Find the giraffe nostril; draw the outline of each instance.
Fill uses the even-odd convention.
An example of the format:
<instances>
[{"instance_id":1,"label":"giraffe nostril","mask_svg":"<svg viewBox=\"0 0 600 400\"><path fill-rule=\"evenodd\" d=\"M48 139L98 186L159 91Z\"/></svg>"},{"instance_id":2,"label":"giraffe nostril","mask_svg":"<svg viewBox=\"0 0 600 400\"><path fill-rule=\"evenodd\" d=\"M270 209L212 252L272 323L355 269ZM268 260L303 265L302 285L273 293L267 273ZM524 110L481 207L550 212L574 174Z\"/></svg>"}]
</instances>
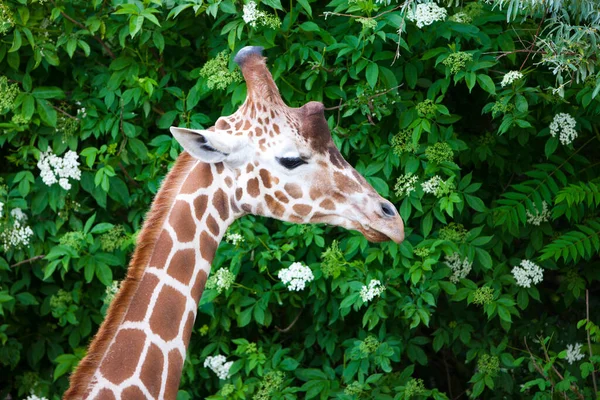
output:
<instances>
[{"instance_id":1,"label":"giraffe nostril","mask_svg":"<svg viewBox=\"0 0 600 400\"><path fill-rule=\"evenodd\" d=\"M394 217L396 214L394 207L387 203L381 203L381 208L384 215L384 216L389 217Z\"/></svg>"}]
</instances>

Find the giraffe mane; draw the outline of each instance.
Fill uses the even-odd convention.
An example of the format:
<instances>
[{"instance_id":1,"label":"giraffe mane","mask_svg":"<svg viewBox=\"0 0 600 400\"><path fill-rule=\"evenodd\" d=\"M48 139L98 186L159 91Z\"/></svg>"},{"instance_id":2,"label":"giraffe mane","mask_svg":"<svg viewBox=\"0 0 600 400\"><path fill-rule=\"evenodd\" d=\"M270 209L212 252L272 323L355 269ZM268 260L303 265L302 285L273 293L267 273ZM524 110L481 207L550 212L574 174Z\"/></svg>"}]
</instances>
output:
<instances>
[{"instance_id":1,"label":"giraffe mane","mask_svg":"<svg viewBox=\"0 0 600 400\"><path fill-rule=\"evenodd\" d=\"M178 158L174 166L167 175L153 202L137 241L136 248L129 264L126 277L123 281L119 290L109 307L106 317L92 341L86 355L81 361L75 371L70 378L70 387L65 393L62 399L79 399L84 397L90 385L94 373L98 367L127 311L144 271L149 261L164 222L177 194L191 167L197 161L187 153L183 151ZM98 355L96 358L91 355Z\"/></svg>"}]
</instances>

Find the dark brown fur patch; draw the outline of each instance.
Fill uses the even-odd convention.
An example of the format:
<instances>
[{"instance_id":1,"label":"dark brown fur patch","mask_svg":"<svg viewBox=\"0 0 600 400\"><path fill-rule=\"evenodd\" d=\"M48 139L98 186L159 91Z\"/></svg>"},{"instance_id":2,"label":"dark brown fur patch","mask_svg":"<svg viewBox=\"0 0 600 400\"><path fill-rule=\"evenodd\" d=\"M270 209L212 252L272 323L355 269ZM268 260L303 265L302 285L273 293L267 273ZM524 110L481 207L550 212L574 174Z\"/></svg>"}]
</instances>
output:
<instances>
[{"instance_id":1,"label":"dark brown fur patch","mask_svg":"<svg viewBox=\"0 0 600 400\"><path fill-rule=\"evenodd\" d=\"M246 172L249 173L253 171L254 170L254 166L250 163L248 163L246 167Z\"/></svg>"},{"instance_id":2,"label":"dark brown fur patch","mask_svg":"<svg viewBox=\"0 0 600 400\"><path fill-rule=\"evenodd\" d=\"M130 321L142 321L146 314L147 308L153 293L159 281L158 277L152 274L145 273L133 297L129 308L125 316L125 320Z\"/></svg>"},{"instance_id":3,"label":"dark brown fur patch","mask_svg":"<svg viewBox=\"0 0 600 400\"><path fill-rule=\"evenodd\" d=\"M312 206L308 205L300 204L298 204L293 206L293 210L300 215L304 217L305 216L309 214L312 210Z\"/></svg>"},{"instance_id":4,"label":"dark brown fur patch","mask_svg":"<svg viewBox=\"0 0 600 400\"><path fill-rule=\"evenodd\" d=\"M265 199L267 206L271 212L272 212L275 217L281 217L285 211L285 207L271 196L269 194L265 194Z\"/></svg>"},{"instance_id":5,"label":"dark brown fur patch","mask_svg":"<svg viewBox=\"0 0 600 400\"><path fill-rule=\"evenodd\" d=\"M202 270L200 270L197 276L193 286L191 290L191 294L197 305L203 292L207 277L206 273Z\"/></svg>"},{"instance_id":6,"label":"dark brown fur patch","mask_svg":"<svg viewBox=\"0 0 600 400\"><path fill-rule=\"evenodd\" d=\"M195 316L194 318L194 313L190 311L188 315L186 323L184 327L183 336L182 338L184 342L184 346L187 348L191 337L192 331L194 324Z\"/></svg>"},{"instance_id":7,"label":"dark brown fur patch","mask_svg":"<svg viewBox=\"0 0 600 400\"><path fill-rule=\"evenodd\" d=\"M221 174L224 170L224 164L221 162L217 163L216 162L215 166L218 174Z\"/></svg>"},{"instance_id":8,"label":"dark brown fur patch","mask_svg":"<svg viewBox=\"0 0 600 400\"><path fill-rule=\"evenodd\" d=\"M301 187L299 185L292 183L286 183L284 186L285 191L293 198L296 199L301 198L303 194Z\"/></svg>"},{"instance_id":9,"label":"dark brown fur patch","mask_svg":"<svg viewBox=\"0 0 600 400\"><path fill-rule=\"evenodd\" d=\"M215 126L217 130L226 130L231 128L230 124L223 118L219 118Z\"/></svg>"},{"instance_id":10,"label":"dark brown fur patch","mask_svg":"<svg viewBox=\"0 0 600 400\"><path fill-rule=\"evenodd\" d=\"M208 233L202 232L200 236L200 251L203 258L209 262L213 260L218 244Z\"/></svg>"},{"instance_id":11,"label":"dark brown fur patch","mask_svg":"<svg viewBox=\"0 0 600 400\"><path fill-rule=\"evenodd\" d=\"M173 288L168 286L163 286L159 294L150 319L150 329L164 340L169 341L173 339L177 336L179 329L179 322L182 319L186 303L186 298L180 292ZM177 324L172 322L177 320Z\"/></svg>"},{"instance_id":12,"label":"dark brown fur patch","mask_svg":"<svg viewBox=\"0 0 600 400\"><path fill-rule=\"evenodd\" d=\"M133 375L138 363L143 349L146 336L142 331L135 329L123 329L117 335L115 341L109 348L100 370L100 371L105 378L117 385Z\"/></svg>"},{"instance_id":13,"label":"dark brown fur patch","mask_svg":"<svg viewBox=\"0 0 600 400\"><path fill-rule=\"evenodd\" d=\"M272 186L272 178L270 173L265 169L261 169L259 173L264 186L267 188L271 188Z\"/></svg>"},{"instance_id":14,"label":"dark brown fur patch","mask_svg":"<svg viewBox=\"0 0 600 400\"><path fill-rule=\"evenodd\" d=\"M322 191L318 188L318 187L314 186L310 189L309 193L311 200L315 200L323 195Z\"/></svg>"},{"instance_id":15,"label":"dark brown fur patch","mask_svg":"<svg viewBox=\"0 0 600 400\"><path fill-rule=\"evenodd\" d=\"M168 274L182 283L188 285L196 264L195 259L195 251L192 249L183 249L176 252L172 258L167 271Z\"/></svg>"},{"instance_id":16,"label":"dark brown fur patch","mask_svg":"<svg viewBox=\"0 0 600 400\"><path fill-rule=\"evenodd\" d=\"M235 194L235 196L238 201L242 198L243 192L242 188L237 188Z\"/></svg>"},{"instance_id":17,"label":"dark brown fur patch","mask_svg":"<svg viewBox=\"0 0 600 400\"><path fill-rule=\"evenodd\" d=\"M284 203L288 203L289 201L289 200L285 194L282 191L278 190L274 193L276 198L280 201Z\"/></svg>"},{"instance_id":18,"label":"dark brown fur patch","mask_svg":"<svg viewBox=\"0 0 600 400\"><path fill-rule=\"evenodd\" d=\"M105 388L105 389L100 390L94 400L116 400L116 398L113 391L109 389Z\"/></svg>"},{"instance_id":19,"label":"dark brown fur patch","mask_svg":"<svg viewBox=\"0 0 600 400\"><path fill-rule=\"evenodd\" d=\"M168 371L166 385L166 389L163 397L167 400L172 400L176 399L183 366L183 359L178 351L175 349L169 352L168 357Z\"/></svg>"},{"instance_id":20,"label":"dark brown fur patch","mask_svg":"<svg viewBox=\"0 0 600 400\"><path fill-rule=\"evenodd\" d=\"M309 102L302 107L299 111L301 114L300 119L302 123L300 130L300 134L305 138L315 152L322 153L327 153L329 145L333 145L330 132L324 114L324 109L322 104L314 102Z\"/></svg>"},{"instance_id":21,"label":"dark brown fur patch","mask_svg":"<svg viewBox=\"0 0 600 400\"><path fill-rule=\"evenodd\" d=\"M143 393L139 387L135 386L129 386L121 393L121 397L122 399L133 400L147 400L145 395Z\"/></svg>"},{"instance_id":22,"label":"dark brown fur patch","mask_svg":"<svg viewBox=\"0 0 600 400\"><path fill-rule=\"evenodd\" d=\"M152 255L149 265L158 268L164 268L167 259L171 250L173 243L171 238L169 234L166 230L163 230L160 235L157 241L154 249Z\"/></svg>"},{"instance_id":23,"label":"dark brown fur patch","mask_svg":"<svg viewBox=\"0 0 600 400\"><path fill-rule=\"evenodd\" d=\"M329 199L325 199L320 203L320 207L321 207L328 210L335 210L335 204Z\"/></svg>"},{"instance_id":24,"label":"dark brown fur patch","mask_svg":"<svg viewBox=\"0 0 600 400\"><path fill-rule=\"evenodd\" d=\"M259 187L259 182L257 178L253 178L248 181L247 187L247 191L251 196L255 198L256 197L260 194Z\"/></svg>"},{"instance_id":25,"label":"dark brown fur patch","mask_svg":"<svg viewBox=\"0 0 600 400\"><path fill-rule=\"evenodd\" d=\"M220 218L224 221L229 218L229 199L225 192L220 188L214 193L212 203L215 208L218 212Z\"/></svg>"},{"instance_id":26,"label":"dark brown fur patch","mask_svg":"<svg viewBox=\"0 0 600 400\"><path fill-rule=\"evenodd\" d=\"M334 172L334 178L335 184L338 190L342 192L351 194L354 193L362 193L362 187L354 180L339 172Z\"/></svg>"},{"instance_id":27,"label":"dark brown fur patch","mask_svg":"<svg viewBox=\"0 0 600 400\"><path fill-rule=\"evenodd\" d=\"M201 220L206 210L207 205L208 201L208 196L206 195L200 195L194 199L194 209L196 217L199 221Z\"/></svg>"},{"instance_id":28,"label":"dark brown fur patch","mask_svg":"<svg viewBox=\"0 0 600 400\"><path fill-rule=\"evenodd\" d=\"M219 226L217 222L212 215L208 215L206 222L207 226L213 235L217 236L219 233Z\"/></svg>"},{"instance_id":29,"label":"dark brown fur patch","mask_svg":"<svg viewBox=\"0 0 600 400\"><path fill-rule=\"evenodd\" d=\"M189 242L194 239L196 231L196 223L192 216L190 206L188 202L179 199L175 204L169 218L169 223L174 229L176 233L178 241L183 242Z\"/></svg>"},{"instance_id":30,"label":"dark brown fur patch","mask_svg":"<svg viewBox=\"0 0 600 400\"><path fill-rule=\"evenodd\" d=\"M196 192L199 188L205 188L211 185L213 178L211 169L210 164L202 163L198 163L196 167L192 170L188 177L185 181L181 189L181 193L187 194Z\"/></svg>"},{"instance_id":31,"label":"dark brown fur patch","mask_svg":"<svg viewBox=\"0 0 600 400\"><path fill-rule=\"evenodd\" d=\"M328 147L328 151L330 160L333 165L339 169L343 169L345 165L346 164L344 159L339 150L332 144L332 145Z\"/></svg>"},{"instance_id":32,"label":"dark brown fur patch","mask_svg":"<svg viewBox=\"0 0 600 400\"><path fill-rule=\"evenodd\" d=\"M140 373L140 378L150 393L156 398L159 396L162 382L162 373L164 362L164 355L160 348L156 344L151 344L149 348Z\"/></svg>"}]
</instances>

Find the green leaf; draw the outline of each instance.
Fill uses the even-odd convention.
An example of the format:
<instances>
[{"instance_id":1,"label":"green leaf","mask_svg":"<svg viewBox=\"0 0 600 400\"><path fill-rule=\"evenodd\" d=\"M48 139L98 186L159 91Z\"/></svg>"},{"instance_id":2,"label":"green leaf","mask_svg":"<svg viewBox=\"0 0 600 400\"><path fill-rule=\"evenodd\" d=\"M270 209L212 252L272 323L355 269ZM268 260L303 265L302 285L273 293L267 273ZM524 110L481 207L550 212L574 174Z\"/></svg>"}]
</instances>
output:
<instances>
[{"instance_id":1,"label":"green leaf","mask_svg":"<svg viewBox=\"0 0 600 400\"><path fill-rule=\"evenodd\" d=\"M37 99L64 99L65 97L63 90L57 87L49 86L45 86L41 87L36 87L32 92L33 97Z\"/></svg>"},{"instance_id":2,"label":"green leaf","mask_svg":"<svg viewBox=\"0 0 600 400\"><path fill-rule=\"evenodd\" d=\"M367 81L371 87L372 88L374 88L377 83L379 72L379 68L377 64L375 63L369 63L369 64L366 69L366 75Z\"/></svg>"},{"instance_id":3,"label":"green leaf","mask_svg":"<svg viewBox=\"0 0 600 400\"><path fill-rule=\"evenodd\" d=\"M493 81L488 75L480 74L478 75L477 76L477 81L482 89L491 94L496 94L495 85Z\"/></svg>"},{"instance_id":4,"label":"green leaf","mask_svg":"<svg viewBox=\"0 0 600 400\"><path fill-rule=\"evenodd\" d=\"M57 119L57 112L51 106L47 100L43 99L36 99L37 107L37 111L41 118L43 122L52 127L56 127Z\"/></svg>"}]
</instances>

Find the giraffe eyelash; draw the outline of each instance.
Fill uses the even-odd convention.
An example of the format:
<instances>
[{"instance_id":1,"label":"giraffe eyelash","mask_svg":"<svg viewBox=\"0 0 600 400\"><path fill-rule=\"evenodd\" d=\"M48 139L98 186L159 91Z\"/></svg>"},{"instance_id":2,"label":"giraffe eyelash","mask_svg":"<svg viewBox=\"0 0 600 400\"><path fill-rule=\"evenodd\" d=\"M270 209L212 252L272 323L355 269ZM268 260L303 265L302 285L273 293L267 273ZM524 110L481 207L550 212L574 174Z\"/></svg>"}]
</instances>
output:
<instances>
[{"instance_id":1,"label":"giraffe eyelash","mask_svg":"<svg viewBox=\"0 0 600 400\"><path fill-rule=\"evenodd\" d=\"M296 168L304 164L308 163L302 159L298 157L280 157L282 158L277 157L276 159L279 163L280 164L286 168L291 170Z\"/></svg>"}]
</instances>

